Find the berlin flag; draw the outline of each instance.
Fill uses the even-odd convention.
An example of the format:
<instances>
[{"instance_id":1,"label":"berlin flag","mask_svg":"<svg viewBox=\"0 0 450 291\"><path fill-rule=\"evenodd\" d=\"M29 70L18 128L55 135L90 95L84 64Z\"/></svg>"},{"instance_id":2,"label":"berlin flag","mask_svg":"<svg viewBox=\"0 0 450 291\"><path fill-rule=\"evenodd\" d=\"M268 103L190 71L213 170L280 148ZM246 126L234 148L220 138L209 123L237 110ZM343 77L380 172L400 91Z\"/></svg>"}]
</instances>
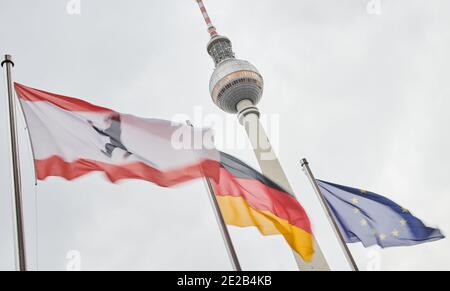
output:
<instances>
[{"instance_id":1,"label":"berlin flag","mask_svg":"<svg viewBox=\"0 0 450 291\"><path fill-rule=\"evenodd\" d=\"M224 153L219 153L214 147L210 130L196 129L190 126L157 119L146 119L124 114L77 99L38 90L16 83L15 88L24 112L30 135L34 156L37 179L42 180L54 176L72 180L92 172L103 172L112 183L122 179L140 179L149 181L164 187L168 187L201 177L210 177L223 216L227 224L243 227L256 226L263 235L282 234L289 245L308 262L314 253L312 245L312 233L309 220L305 211L294 197L272 181L238 159Z\"/></svg>"},{"instance_id":2,"label":"berlin flag","mask_svg":"<svg viewBox=\"0 0 450 291\"><path fill-rule=\"evenodd\" d=\"M56 176L71 180L92 172L103 172L110 181L115 182L122 179L140 179L149 181L161 186L167 187L204 176L215 178L215 174L218 170L218 153L213 146L207 147L203 141L212 136L209 130L195 129L189 126L158 119L146 119L124 114L77 99L46 92L15 83L15 88L24 112L30 135L34 156L37 179L43 180L51 176Z\"/></svg>"}]
</instances>

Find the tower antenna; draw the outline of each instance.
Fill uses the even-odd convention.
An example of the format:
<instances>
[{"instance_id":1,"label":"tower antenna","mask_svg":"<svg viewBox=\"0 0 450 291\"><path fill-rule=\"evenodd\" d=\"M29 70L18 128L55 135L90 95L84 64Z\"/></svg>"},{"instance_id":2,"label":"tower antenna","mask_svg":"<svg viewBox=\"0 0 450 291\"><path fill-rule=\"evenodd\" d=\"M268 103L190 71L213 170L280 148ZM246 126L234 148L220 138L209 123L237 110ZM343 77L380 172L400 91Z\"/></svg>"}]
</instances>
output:
<instances>
[{"instance_id":1,"label":"tower antenna","mask_svg":"<svg viewBox=\"0 0 450 291\"><path fill-rule=\"evenodd\" d=\"M208 28L208 31L211 37L218 35L218 34L215 27L212 23L205 6L203 2L203 0L196 0L198 4L203 16Z\"/></svg>"}]
</instances>

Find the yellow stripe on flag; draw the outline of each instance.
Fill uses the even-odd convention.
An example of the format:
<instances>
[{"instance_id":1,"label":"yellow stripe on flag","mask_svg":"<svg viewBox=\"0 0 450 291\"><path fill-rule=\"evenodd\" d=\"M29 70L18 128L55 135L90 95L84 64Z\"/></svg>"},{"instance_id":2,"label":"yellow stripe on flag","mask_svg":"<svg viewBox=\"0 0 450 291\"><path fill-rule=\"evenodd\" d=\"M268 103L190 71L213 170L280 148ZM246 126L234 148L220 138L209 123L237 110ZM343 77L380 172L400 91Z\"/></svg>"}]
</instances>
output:
<instances>
[{"instance_id":1,"label":"yellow stripe on flag","mask_svg":"<svg viewBox=\"0 0 450 291\"><path fill-rule=\"evenodd\" d=\"M225 196L217 196L217 199L226 224L243 227L255 226L264 235L282 234L290 246L307 262L311 261L314 252L313 245L313 238L311 234L291 224L286 220L282 219L267 211L256 210L250 207L250 206L245 199L241 197Z\"/></svg>"}]
</instances>

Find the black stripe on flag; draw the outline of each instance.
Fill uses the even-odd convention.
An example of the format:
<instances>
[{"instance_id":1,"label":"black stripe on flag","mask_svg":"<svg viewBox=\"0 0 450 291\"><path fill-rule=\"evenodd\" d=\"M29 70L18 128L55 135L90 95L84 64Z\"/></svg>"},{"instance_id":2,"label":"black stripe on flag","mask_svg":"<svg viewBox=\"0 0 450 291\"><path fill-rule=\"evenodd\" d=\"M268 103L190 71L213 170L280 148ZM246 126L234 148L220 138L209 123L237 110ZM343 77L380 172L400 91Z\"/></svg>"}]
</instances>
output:
<instances>
[{"instance_id":1,"label":"black stripe on flag","mask_svg":"<svg viewBox=\"0 0 450 291\"><path fill-rule=\"evenodd\" d=\"M237 178L250 179L257 180L269 187L288 194L294 197L295 196L284 189L279 185L253 168L237 158L223 152L220 152L220 158L221 166L230 172L234 176Z\"/></svg>"}]
</instances>

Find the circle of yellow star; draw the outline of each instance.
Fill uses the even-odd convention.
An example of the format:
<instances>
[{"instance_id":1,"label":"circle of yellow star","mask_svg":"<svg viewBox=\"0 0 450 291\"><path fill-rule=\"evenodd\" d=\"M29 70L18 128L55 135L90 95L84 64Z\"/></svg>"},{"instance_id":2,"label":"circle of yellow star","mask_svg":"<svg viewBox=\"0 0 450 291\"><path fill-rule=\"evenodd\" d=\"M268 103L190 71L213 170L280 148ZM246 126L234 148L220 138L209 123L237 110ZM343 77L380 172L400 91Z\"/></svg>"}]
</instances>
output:
<instances>
[{"instance_id":1,"label":"circle of yellow star","mask_svg":"<svg viewBox=\"0 0 450 291\"><path fill-rule=\"evenodd\" d=\"M399 235L399 231L395 229L390 233L395 237L398 237Z\"/></svg>"}]
</instances>

